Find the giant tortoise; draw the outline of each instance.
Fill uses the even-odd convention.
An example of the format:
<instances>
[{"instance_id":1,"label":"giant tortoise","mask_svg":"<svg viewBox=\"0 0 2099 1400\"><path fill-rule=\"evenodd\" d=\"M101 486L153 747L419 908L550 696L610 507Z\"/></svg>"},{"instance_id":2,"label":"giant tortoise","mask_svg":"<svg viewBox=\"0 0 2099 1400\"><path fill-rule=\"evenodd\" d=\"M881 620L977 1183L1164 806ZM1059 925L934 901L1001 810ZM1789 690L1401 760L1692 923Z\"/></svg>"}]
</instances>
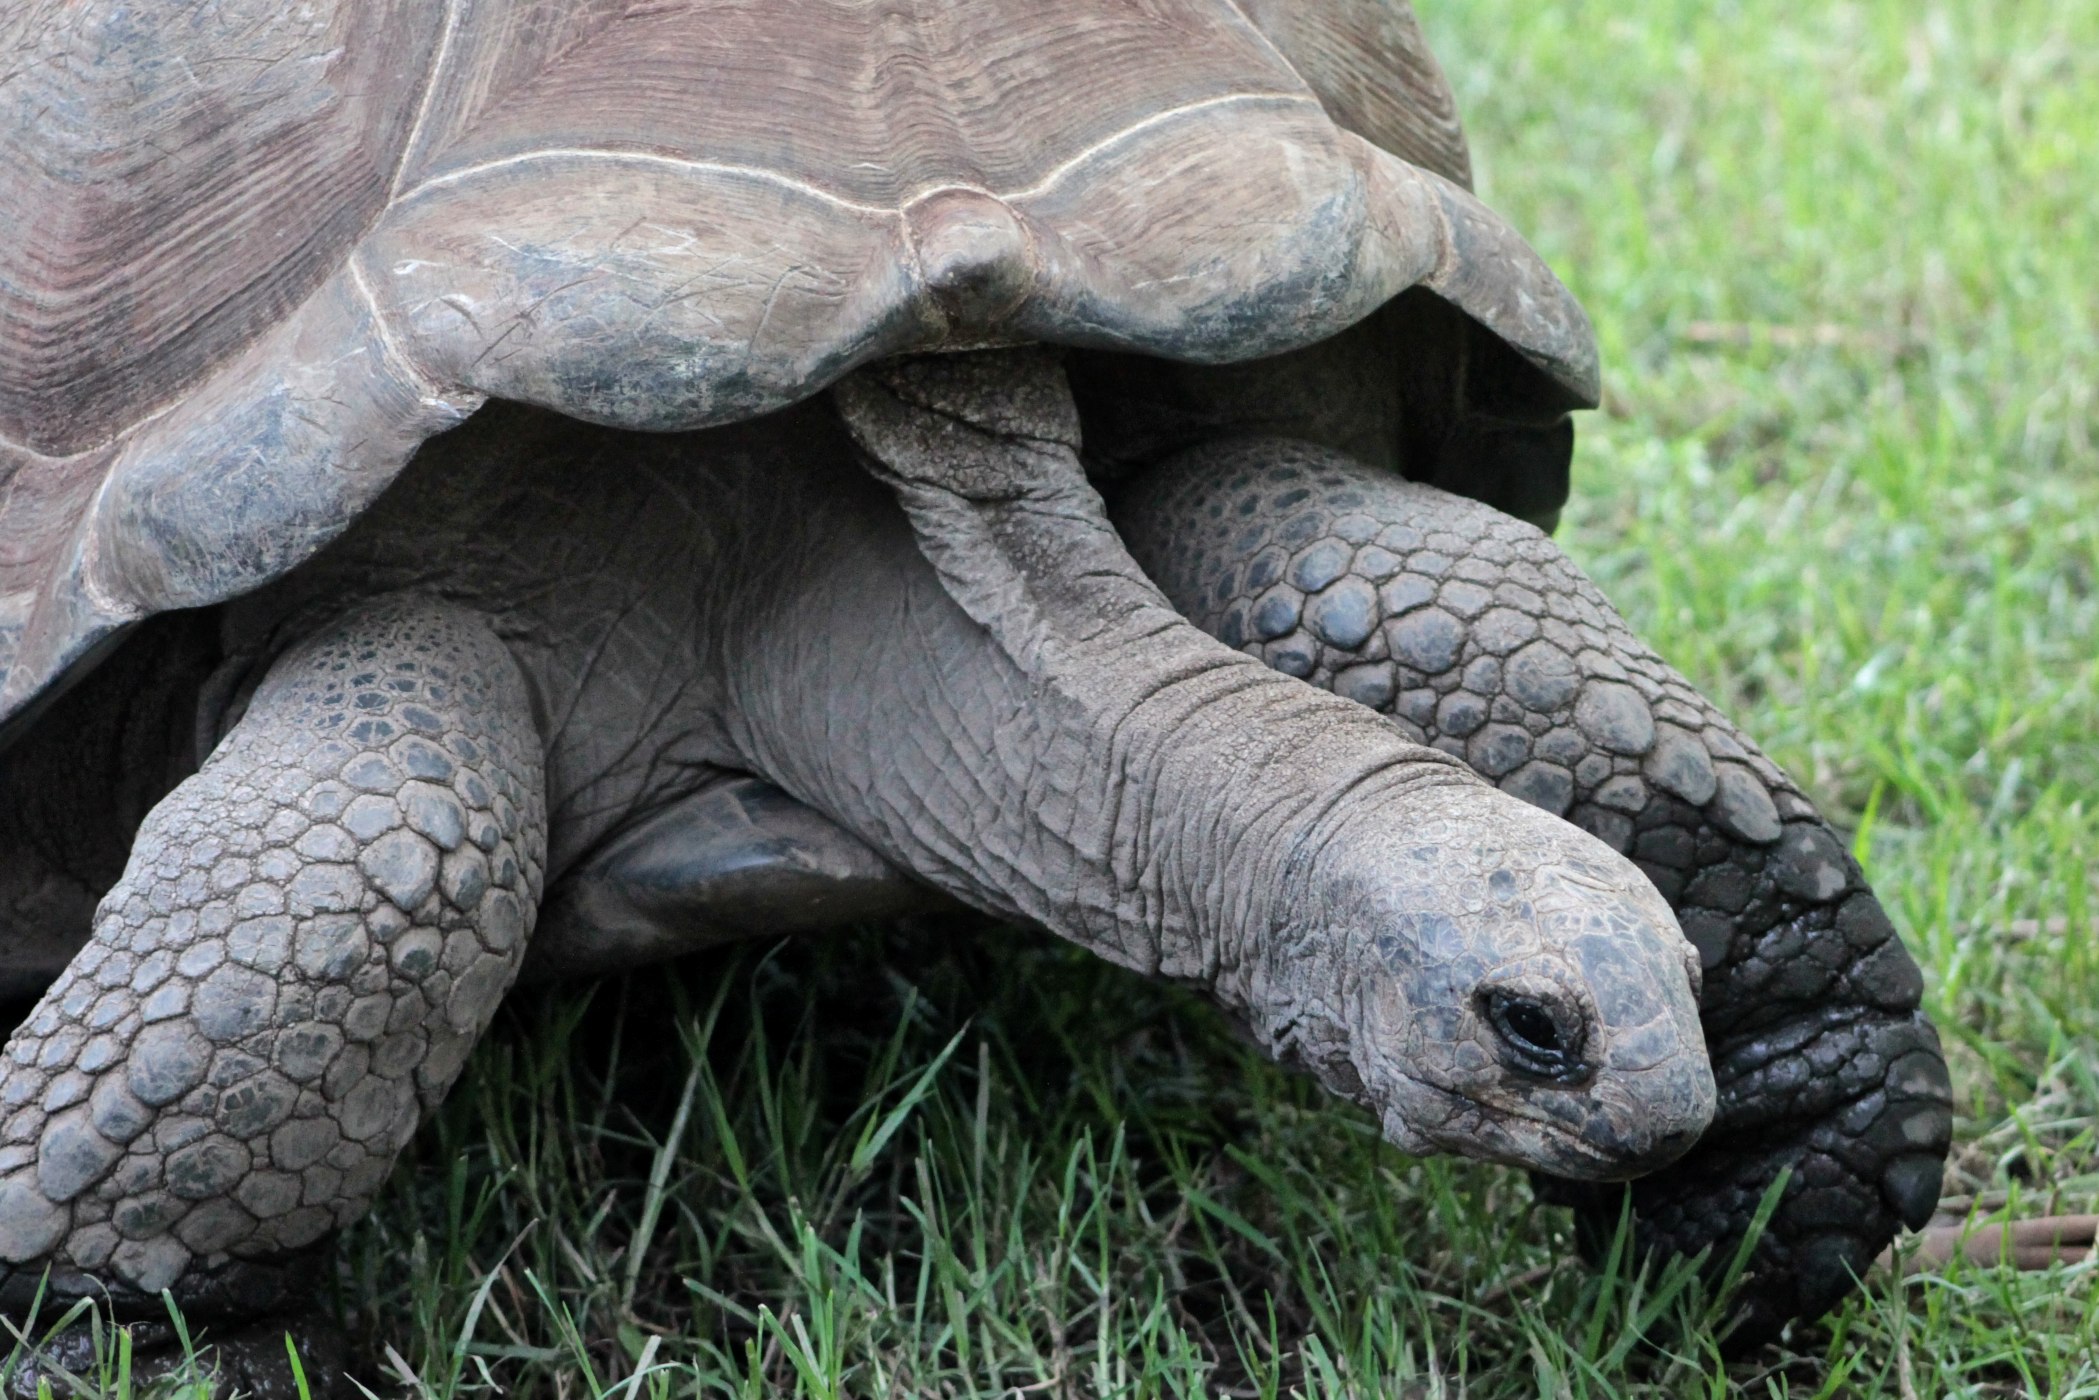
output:
<instances>
[{"instance_id":1,"label":"giant tortoise","mask_svg":"<svg viewBox=\"0 0 2099 1400\"><path fill-rule=\"evenodd\" d=\"M1474 198L1449 92L1402 0L331 0L132 6L106 0L18 0L0 19L0 210L0 914L7 985L41 999L8 1041L0 1084L0 1304L92 1293L136 1312L162 1291L223 1322L283 1306L313 1249L362 1212L517 976L611 970L730 936L837 925L939 898L1039 924L1126 966L1201 988L1274 1054L1375 1113L1392 1143L1528 1166L1594 1219L1615 1220L1626 1178L1648 1244L1688 1252L1734 1239L1780 1171L1791 1173L1748 1289L1753 1328L1826 1308L1897 1227L1929 1215L1949 1134L1947 1081L1912 963L1842 845L1795 786L1628 631L1544 534L1567 490L1571 411L1597 400L1595 345L1578 305L1507 225Z\"/></svg>"}]
</instances>

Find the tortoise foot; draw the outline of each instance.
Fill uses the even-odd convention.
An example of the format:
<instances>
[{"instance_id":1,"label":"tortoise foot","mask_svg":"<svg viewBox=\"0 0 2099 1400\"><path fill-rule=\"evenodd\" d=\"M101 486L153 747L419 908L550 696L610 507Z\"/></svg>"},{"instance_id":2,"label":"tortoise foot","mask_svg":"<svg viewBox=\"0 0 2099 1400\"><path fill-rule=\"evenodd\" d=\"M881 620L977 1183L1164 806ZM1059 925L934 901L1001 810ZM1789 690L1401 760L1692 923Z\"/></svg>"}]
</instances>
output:
<instances>
[{"instance_id":1,"label":"tortoise foot","mask_svg":"<svg viewBox=\"0 0 2099 1400\"><path fill-rule=\"evenodd\" d=\"M1876 1015L1826 1016L1781 1024L1746 1038L1715 1059L1722 1105L1707 1136L1679 1163L1627 1185L1607 1186L1533 1178L1540 1200L1574 1207L1582 1252L1593 1259L1606 1254L1627 1194L1631 1197L1635 1248L1646 1254L1693 1255L1710 1249L1709 1274L1725 1274L1775 1181L1787 1179L1729 1307L1727 1347L1738 1353L1775 1338L1792 1319L1821 1316L1850 1293L1899 1226L1921 1228L1937 1203L1950 1122L1949 1098L1936 1033L1919 1013L1903 1018Z\"/></svg>"}]
</instances>

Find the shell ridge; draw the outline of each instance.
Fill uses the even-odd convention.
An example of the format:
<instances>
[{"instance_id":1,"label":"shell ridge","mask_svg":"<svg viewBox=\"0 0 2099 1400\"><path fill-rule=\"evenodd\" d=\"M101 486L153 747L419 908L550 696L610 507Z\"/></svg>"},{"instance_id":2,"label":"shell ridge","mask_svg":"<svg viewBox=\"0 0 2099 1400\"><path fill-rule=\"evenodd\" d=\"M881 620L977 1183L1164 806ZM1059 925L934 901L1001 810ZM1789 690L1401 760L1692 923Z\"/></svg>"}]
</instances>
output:
<instances>
[{"instance_id":1,"label":"shell ridge","mask_svg":"<svg viewBox=\"0 0 2099 1400\"><path fill-rule=\"evenodd\" d=\"M0 271L0 296L16 334L0 336L7 436L60 459L116 441L137 414L165 404L295 308L377 216L439 34L444 0L321 0L288 8L262 0L226 0L207 6L44 5L18 83L0 70L0 105L10 156L0 160L0 204L19 215L20 235Z\"/></svg>"},{"instance_id":2,"label":"shell ridge","mask_svg":"<svg viewBox=\"0 0 2099 1400\"><path fill-rule=\"evenodd\" d=\"M767 167L697 160L652 152L586 147L541 147L435 175L413 187L393 202L396 206L412 203L435 190L471 182L475 177L523 165L563 159L607 160L660 167L690 174L741 176L791 189L845 210L894 218L898 208L865 203Z\"/></svg>"},{"instance_id":3,"label":"shell ridge","mask_svg":"<svg viewBox=\"0 0 2099 1400\"><path fill-rule=\"evenodd\" d=\"M143 429L181 406L196 390L191 388L158 404L131 421L73 452L55 454L47 453L0 432L0 451L15 453L38 463L55 464L70 462L120 446ZM6 496L0 496L0 519L5 519ZM212 376L206 376L202 382L208 382Z\"/></svg>"},{"instance_id":4,"label":"shell ridge","mask_svg":"<svg viewBox=\"0 0 2099 1400\"><path fill-rule=\"evenodd\" d=\"M421 148L425 130L442 81L460 22L462 0L444 0L445 16L443 28L419 99L416 113L399 153L389 187L387 203L391 204L401 196L402 187Z\"/></svg>"},{"instance_id":5,"label":"shell ridge","mask_svg":"<svg viewBox=\"0 0 2099 1400\"><path fill-rule=\"evenodd\" d=\"M581 25L554 46L531 55L528 69L502 75L509 80L489 87L492 59L498 72L506 50L517 48L515 28L494 19L480 28L504 32L511 42L478 46L470 36L463 44L454 41L477 18L477 0L445 0L446 26L441 38L443 54L432 66L431 77L396 175L390 199L397 199L418 171L427 172L457 142L470 136L524 88L603 36L605 29L633 16L635 0L617 0L617 14L595 16L590 0L561 0L537 7L541 12L557 12L556 27L581 19ZM458 92L448 91L455 76L467 86Z\"/></svg>"},{"instance_id":6,"label":"shell ridge","mask_svg":"<svg viewBox=\"0 0 2099 1400\"><path fill-rule=\"evenodd\" d=\"M106 502L119 475L113 462L111 469L105 472L89 498L64 557L71 557L75 562L70 574L78 583L79 594L96 612L118 624L143 614L139 604L115 594L100 582L98 564L101 552L96 546L100 533L97 528Z\"/></svg>"},{"instance_id":7,"label":"shell ridge","mask_svg":"<svg viewBox=\"0 0 2099 1400\"><path fill-rule=\"evenodd\" d=\"M373 318L375 334L387 356L405 368L427 392L423 396L426 403L443 397L446 387L431 377L414 357L408 354L402 340L396 333L361 264L361 248L353 250L344 262L351 281Z\"/></svg>"},{"instance_id":8,"label":"shell ridge","mask_svg":"<svg viewBox=\"0 0 2099 1400\"><path fill-rule=\"evenodd\" d=\"M42 691L47 680L66 671L67 663L93 646L103 636L141 614L112 598L95 583L91 544L94 524L115 473L106 469L87 497L63 543L51 555L28 608L0 660L0 731L12 731L15 713ZM27 672L36 689L21 685L23 653L40 642L45 653L52 653L54 633L62 638L42 669L33 667ZM65 628L63 620L53 623L53 614L78 613L83 602L93 611L93 621L86 627ZM110 443L75 456L112 452Z\"/></svg>"},{"instance_id":9,"label":"shell ridge","mask_svg":"<svg viewBox=\"0 0 2099 1400\"><path fill-rule=\"evenodd\" d=\"M1273 53L1313 91L1336 124L1403 158L1470 188L1472 180L1470 157L1447 78L1437 64L1409 0L1326 0L1316 5L1300 0L1216 0L1243 19ZM1355 65L1374 53L1377 61L1370 69Z\"/></svg>"},{"instance_id":10,"label":"shell ridge","mask_svg":"<svg viewBox=\"0 0 2099 1400\"><path fill-rule=\"evenodd\" d=\"M1457 236L1443 198L1431 198L1425 202L1434 220L1437 252L1435 266L1421 279L1432 286L1444 282L1455 270L1460 257L1457 246ZM1435 193L1433 181L1442 178L1422 167L1414 166L1424 175L1429 177L1431 194Z\"/></svg>"},{"instance_id":11,"label":"shell ridge","mask_svg":"<svg viewBox=\"0 0 2099 1400\"><path fill-rule=\"evenodd\" d=\"M968 181L945 180L923 187L894 206L866 203L768 167L691 159L661 153L598 147L543 147L444 172L424 180L392 201L396 206L411 203L438 189L469 183L477 177L521 166L562 159L603 160L656 166L691 174L741 176L775 184L854 212L890 217L948 189L981 192L1003 201L1025 200L1047 193L1083 165L1148 130L1201 111L1224 106L1261 104L1319 106L1314 96L1271 92L1245 92L1219 95L1149 115L1094 142L1059 163L1030 185L1001 191Z\"/></svg>"},{"instance_id":12,"label":"shell ridge","mask_svg":"<svg viewBox=\"0 0 2099 1400\"><path fill-rule=\"evenodd\" d=\"M1019 189L993 192L995 197L1009 201L1034 198L1053 190L1072 171L1142 133L1193 113L1224 106L1265 104L1319 107L1317 99L1311 95L1274 92L1241 92L1210 97L1151 114L1095 142L1058 164L1033 184Z\"/></svg>"},{"instance_id":13,"label":"shell ridge","mask_svg":"<svg viewBox=\"0 0 2099 1400\"><path fill-rule=\"evenodd\" d=\"M1219 0L1222 7L1236 18L1241 28L1248 34L1284 69L1296 75L1310 92L1310 84L1273 39L1250 15L1239 0Z\"/></svg>"},{"instance_id":14,"label":"shell ridge","mask_svg":"<svg viewBox=\"0 0 2099 1400\"><path fill-rule=\"evenodd\" d=\"M1550 377L1584 406L1593 406L1600 393L1600 373L1594 328L1585 311L1546 261L1497 214L1456 181L1389 152L1355 133L1342 133L1382 176L1388 209L1394 206L1393 194L1410 190L1406 213L1425 222L1416 237L1431 248L1432 258L1409 285L1420 285L1465 313Z\"/></svg>"},{"instance_id":15,"label":"shell ridge","mask_svg":"<svg viewBox=\"0 0 2099 1400\"><path fill-rule=\"evenodd\" d=\"M83 454L79 453L56 455L45 453L0 431L0 450L45 463L61 462ZM4 515L4 510L7 499L6 490L0 490L0 515ZM5 487L13 480L10 472L5 478L0 478L0 487ZM91 447L83 451L96 450Z\"/></svg>"}]
</instances>

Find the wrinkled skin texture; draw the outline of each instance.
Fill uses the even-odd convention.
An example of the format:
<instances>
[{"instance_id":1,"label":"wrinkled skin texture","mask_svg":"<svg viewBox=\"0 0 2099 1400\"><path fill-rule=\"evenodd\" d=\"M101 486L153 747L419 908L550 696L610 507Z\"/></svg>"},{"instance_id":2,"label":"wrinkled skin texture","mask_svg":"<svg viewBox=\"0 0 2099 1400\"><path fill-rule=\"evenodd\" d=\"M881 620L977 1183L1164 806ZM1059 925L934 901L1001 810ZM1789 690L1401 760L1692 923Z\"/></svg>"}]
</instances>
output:
<instances>
[{"instance_id":1,"label":"wrinkled skin texture","mask_svg":"<svg viewBox=\"0 0 2099 1400\"><path fill-rule=\"evenodd\" d=\"M1033 401L1006 388L1006 357L926 359L860 376L838 395L857 439L902 498L920 544L958 603L1025 672L1047 680L1028 708L1076 712L1058 730L1109 736L1111 789L1088 791L1097 761L1074 761L1076 810L1105 811L1124 901L1114 923L1127 928L1136 909L1163 906L1172 932L1147 950L1111 949L1118 961L1207 984L1229 1008L1245 1011L1260 1042L1379 1112L1399 1145L1514 1161L1549 1156L1585 1178L1621 1176L1625 1159L1673 1158L1682 1126L1706 1113L1704 1071L1684 1050L1678 992L1690 979L1659 927L1667 917L1625 870L1518 807L1481 807L1469 789L1428 777L1418 748L1399 763L1386 735L1358 730L1352 707L1306 706L1302 688L1275 689L1225 650L1201 644L1132 562L1078 468L1076 415L1031 356ZM1523 991L1564 1018L1571 1045L1593 1024L1578 1099L1541 1089L1536 1074L1514 1072L1480 1012L1489 988L1522 970L1535 974ZM1158 822L1131 823L1114 809L1131 801L1177 810L1203 834L1184 860ZM1239 931L1217 927L1220 898L1261 913ZM1264 811L1260 822L1237 832L1219 816L1248 806ZM1019 910L1084 943L1045 907ZM1173 890L1175 864L1208 888ZM1444 850L1455 864L1447 886L1436 861ZM1145 656L1149 675L1127 665L1132 651ZM1258 880L1280 853L1283 871ZM1404 1030L1408 1054L1388 1049Z\"/></svg>"},{"instance_id":2,"label":"wrinkled skin texture","mask_svg":"<svg viewBox=\"0 0 2099 1400\"><path fill-rule=\"evenodd\" d=\"M761 776L917 879L978 909L1035 921L1118 962L1203 987L1276 1053L1373 1110L1402 1147L1463 1152L1592 1181L1622 1178L1672 1161L1707 1124L1714 1099L1694 1006L1695 960L1668 911L1632 864L1589 836L1522 805L1368 711L1220 645L1176 614L1127 554L1078 464L1075 408L1051 356L1011 352L887 365L790 414L712 433L647 438L509 409L436 444L387 498L311 565L222 612L219 666L194 701L211 758L149 813L88 943L10 1043L0 1087L0 1250L16 1306L49 1264L60 1293L103 1292L142 1314L158 1288L229 1320L283 1302L310 1246L362 1211L421 1113L438 1101L519 965L541 893L598 848L674 810L729 769Z\"/></svg>"},{"instance_id":3,"label":"wrinkled skin texture","mask_svg":"<svg viewBox=\"0 0 2099 1400\"><path fill-rule=\"evenodd\" d=\"M1691 1155L1629 1188L1642 1240L1686 1254L1714 1244L1723 1263L1781 1169L1793 1175L1756 1257L1737 1336L1746 1342L1834 1304L1902 1223L1918 1229L1931 1215L1950 1138L1950 1087L1935 1032L1919 1011L1922 978L1841 841L1787 777L1632 633L1587 580L1539 531L1480 504L1359 465L1340 453L1284 438L1255 438L1196 449L1152 469L1120 500L1115 516L1136 557L1192 620L1275 667L1388 714L1411 737L1461 758L1505 791L1577 824L1636 861L1674 908L1703 961L1702 1017L1721 1093L1718 1119ZM1618 1221L1620 1192L1545 1180L1542 1195L1578 1206L1585 1230L1607 1237Z\"/></svg>"}]
</instances>

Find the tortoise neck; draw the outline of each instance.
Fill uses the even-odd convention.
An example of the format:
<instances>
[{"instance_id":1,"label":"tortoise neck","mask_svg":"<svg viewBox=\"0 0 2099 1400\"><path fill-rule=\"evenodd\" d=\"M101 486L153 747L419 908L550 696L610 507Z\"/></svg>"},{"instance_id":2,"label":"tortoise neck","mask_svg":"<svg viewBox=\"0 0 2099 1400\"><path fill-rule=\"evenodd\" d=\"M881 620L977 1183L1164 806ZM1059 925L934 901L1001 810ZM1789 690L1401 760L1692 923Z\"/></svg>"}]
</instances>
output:
<instances>
[{"instance_id":1,"label":"tortoise neck","mask_svg":"<svg viewBox=\"0 0 2099 1400\"><path fill-rule=\"evenodd\" d=\"M749 765L857 833L905 868L977 907L1031 920L1127 966L1212 986L1232 1000L1219 972L1239 965L1246 938L1272 926L1310 833L1344 797L1468 779L1454 761L1409 743L1373 712L1293 680L1215 642L1174 612L1122 547L1070 446L1054 433L997 435L964 425L963 488L915 458L908 434L953 445L954 431L931 431L915 405L864 397L841 405L876 474L887 479L902 514L865 480L818 490L827 527L794 551L797 568L777 571L733 674L765 678L740 694L725 724Z\"/></svg>"},{"instance_id":2,"label":"tortoise neck","mask_svg":"<svg viewBox=\"0 0 2099 1400\"><path fill-rule=\"evenodd\" d=\"M1029 500L984 526L1020 556L1053 562L1057 578L964 576L967 516L922 498L911 503L913 519L935 518L955 552L930 548L878 494L861 508L830 511L833 526L793 554L820 566L795 570L793 588L769 590L728 669L743 679L724 723L740 762L855 833L908 872L979 909L1033 922L1127 967L1208 987L1233 1004L1249 949L1281 917L1299 866L1337 805L1380 800L1421 783L1471 782L1454 761L1409 744L1376 713L1285 677L1207 637L1157 600L1113 537L1057 501Z\"/></svg>"}]
</instances>

